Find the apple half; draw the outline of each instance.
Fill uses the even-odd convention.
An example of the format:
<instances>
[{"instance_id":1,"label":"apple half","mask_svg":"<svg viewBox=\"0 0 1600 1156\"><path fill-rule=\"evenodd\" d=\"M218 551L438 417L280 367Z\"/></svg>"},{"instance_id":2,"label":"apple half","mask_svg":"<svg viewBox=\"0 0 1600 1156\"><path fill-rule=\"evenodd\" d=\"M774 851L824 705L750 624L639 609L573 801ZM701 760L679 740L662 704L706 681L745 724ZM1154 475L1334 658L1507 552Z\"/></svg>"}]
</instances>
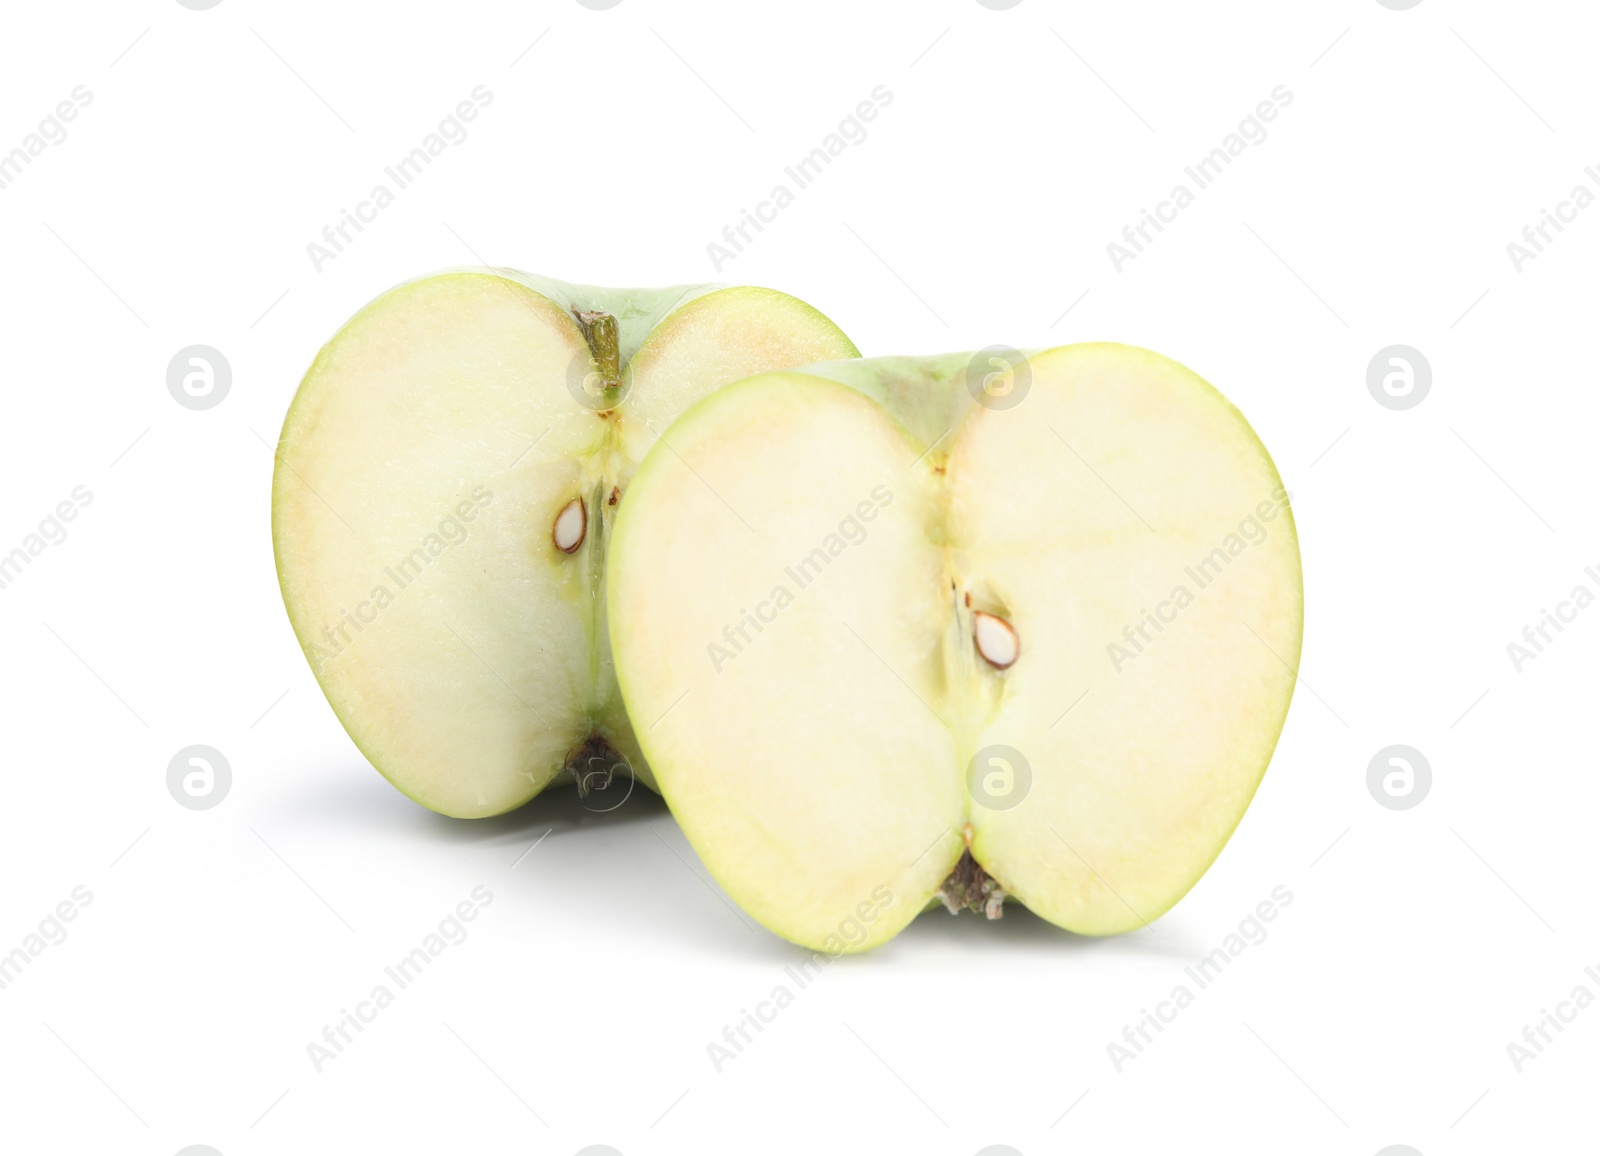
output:
<instances>
[{"instance_id":1,"label":"apple half","mask_svg":"<svg viewBox=\"0 0 1600 1156\"><path fill-rule=\"evenodd\" d=\"M334 711L360 750L400 791L438 812L457 817L486 817L520 806L557 777L577 778L580 790L608 788L617 769L653 786L620 700L608 650L603 575L609 536L639 461L678 413L722 384L772 369L858 354L831 321L796 298L763 288L695 286L658 290L609 290L562 283L505 270L445 272L396 287L364 308L322 350L299 387L280 434L273 485L273 538L281 589L293 628Z\"/></svg>"},{"instance_id":2,"label":"apple half","mask_svg":"<svg viewBox=\"0 0 1600 1156\"><path fill-rule=\"evenodd\" d=\"M608 564L611 635L623 695L659 787L708 870L740 905L778 935L821 951L860 950L886 941L935 901L997 917L1007 896L1070 931L1106 935L1144 926L1176 903L1206 871L1240 820L1272 756L1294 689L1302 629L1301 563L1288 498L1269 455L1240 412L1191 370L1145 349L1085 343L1029 355L869 359L766 374L725 388L682 415L642 464L617 524Z\"/></svg>"}]
</instances>

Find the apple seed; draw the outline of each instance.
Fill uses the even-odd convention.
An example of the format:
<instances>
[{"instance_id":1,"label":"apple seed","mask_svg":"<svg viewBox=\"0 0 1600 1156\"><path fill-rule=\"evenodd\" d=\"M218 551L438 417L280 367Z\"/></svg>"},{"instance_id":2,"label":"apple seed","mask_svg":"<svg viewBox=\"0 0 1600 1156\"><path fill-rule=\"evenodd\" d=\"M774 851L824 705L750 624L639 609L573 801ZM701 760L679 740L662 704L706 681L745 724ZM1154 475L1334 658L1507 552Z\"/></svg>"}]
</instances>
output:
<instances>
[{"instance_id":1,"label":"apple seed","mask_svg":"<svg viewBox=\"0 0 1600 1156\"><path fill-rule=\"evenodd\" d=\"M571 500L559 513L554 523L552 535L555 546L566 554L573 554L582 544L586 534L586 508L581 497Z\"/></svg>"},{"instance_id":2,"label":"apple seed","mask_svg":"<svg viewBox=\"0 0 1600 1156\"><path fill-rule=\"evenodd\" d=\"M996 669L1005 670L1015 663L1020 653L1019 639L1013 627L1003 619L979 610L974 615L974 638L979 653Z\"/></svg>"}]
</instances>

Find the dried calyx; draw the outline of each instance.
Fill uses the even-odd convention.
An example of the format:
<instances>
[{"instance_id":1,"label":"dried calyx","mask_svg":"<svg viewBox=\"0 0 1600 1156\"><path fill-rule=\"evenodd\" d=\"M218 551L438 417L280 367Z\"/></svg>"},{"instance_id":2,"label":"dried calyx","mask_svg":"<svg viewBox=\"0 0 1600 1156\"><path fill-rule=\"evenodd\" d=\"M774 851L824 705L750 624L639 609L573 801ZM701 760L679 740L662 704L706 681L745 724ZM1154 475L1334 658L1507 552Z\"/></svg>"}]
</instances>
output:
<instances>
[{"instance_id":1,"label":"dried calyx","mask_svg":"<svg viewBox=\"0 0 1600 1156\"><path fill-rule=\"evenodd\" d=\"M972 856L970 850L964 851L951 873L940 887L939 897L950 912L955 915L964 909L986 916L990 920L1001 919L1003 912L1003 903L1006 893L999 881L988 875Z\"/></svg>"},{"instance_id":2,"label":"dried calyx","mask_svg":"<svg viewBox=\"0 0 1600 1156\"><path fill-rule=\"evenodd\" d=\"M592 792L608 790L613 784L618 772L631 776L631 770L625 758L619 753L599 734L593 733L568 755L564 767L565 771L571 774L576 783L580 799L587 798Z\"/></svg>"}]
</instances>

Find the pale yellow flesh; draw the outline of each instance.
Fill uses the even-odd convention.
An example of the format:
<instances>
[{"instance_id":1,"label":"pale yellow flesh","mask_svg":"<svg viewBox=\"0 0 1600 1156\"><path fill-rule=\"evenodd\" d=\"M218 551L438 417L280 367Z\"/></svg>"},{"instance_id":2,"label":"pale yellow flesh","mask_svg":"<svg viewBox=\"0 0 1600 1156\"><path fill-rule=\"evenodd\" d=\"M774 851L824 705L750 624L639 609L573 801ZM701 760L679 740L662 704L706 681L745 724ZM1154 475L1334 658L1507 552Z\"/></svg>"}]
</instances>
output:
<instances>
[{"instance_id":1,"label":"pale yellow flesh","mask_svg":"<svg viewBox=\"0 0 1600 1156\"><path fill-rule=\"evenodd\" d=\"M926 906L965 848L1018 899L1059 926L1094 935L1136 928L1170 908L1202 875L1236 826L1269 760L1291 698L1301 630L1300 559L1286 497L1268 455L1237 411L1189 370L1141 349L1093 344L1034 355L1031 392L1015 410L974 407L952 362L858 362L840 371L857 389L826 380L830 366L740 383L690 411L641 469L612 547L610 605L622 688L665 796L708 868L736 900L780 935L821 950L858 950L888 939ZM1028 763L1032 784L1017 806L994 810L969 796L967 768L975 752L1008 746ZM1016 630L1021 656L1004 672L983 661L972 642L976 611L1000 616ZM838 555L802 588L797 562L832 544ZM863 535L839 527L866 500L875 512ZM1216 575L1201 588L1197 567L1216 550ZM1194 596L1184 609L1164 605L1181 585ZM772 618L757 632L741 612ZM925 454L946 421L954 428Z\"/></svg>"},{"instance_id":2,"label":"pale yellow flesh","mask_svg":"<svg viewBox=\"0 0 1600 1156\"><path fill-rule=\"evenodd\" d=\"M647 784L652 781L627 722L610 664L600 574L605 537L636 463L679 409L730 380L775 367L855 352L835 327L803 303L772 291L741 288L711 291L668 313L632 358L629 394L605 417L579 404L567 390L568 372L588 347L570 311L522 283L488 273L453 273L402 285L365 309L323 350L302 385L283 429L274 481L274 539L286 607L324 692L354 741L380 771L411 798L451 816L498 814L526 802L562 770L567 754L595 732L605 736ZM551 535L558 515L576 497L586 502L584 543L571 555L558 549Z\"/></svg>"}]
</instances>

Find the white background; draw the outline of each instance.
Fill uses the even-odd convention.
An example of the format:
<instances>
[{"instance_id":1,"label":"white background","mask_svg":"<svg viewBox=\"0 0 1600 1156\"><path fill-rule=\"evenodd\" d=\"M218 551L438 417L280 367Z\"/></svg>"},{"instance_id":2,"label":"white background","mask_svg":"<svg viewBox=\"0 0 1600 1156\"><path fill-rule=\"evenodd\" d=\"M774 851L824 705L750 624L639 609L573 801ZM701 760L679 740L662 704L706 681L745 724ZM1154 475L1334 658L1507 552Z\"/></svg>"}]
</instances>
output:
<instances>
[{"instance_id":1,"label":"white background","mask_svg":"<svg viewBox=\"0 0 1600 1156\"><path fill-rule=\"evenodd\" d=\"M0 433L0 554L81 484L94 500L0 597L6 805L0 812L0 953L17 946L78 885L94 899L0 996L0 1149L168 1154L201 1142L223 1153L624 1152L904 1151L1370 1153L1400 1142L1435 1154L1572 1151L1592 1142L1600 1010L1588 1009L1518 1075L1505 1047L1598 967L1593 702L1600 610L1587 611L1519 675L1505 647L1600 563L1592 500L1597 383L1592 350L1600 208L1588 210L1519 274L1505 248L1600 163L1589 6L1474 2L1164 5L803 4L498 2L340 5L229 0L206 12L165 0L11 6L0 34L0 153L11 149L78 84L94 94L69 131L0 192L6 406ZM479 260L602 285L734 280L782 287L827 312L869 356L1115 338L1164 351L1219 385L1256 425L1294 495L1307 579L1303 680L1262 790L1217 864L1179 907L1145 930L1104 942L1073 937L1015 909L999 924L930 913L880 951L836 963L719 1075L705 1049L802 956L730 907L654 798L597 818L560 793L492 822L449 821L409 803L364 763L317 690L278 600L269 535L270 447L304 366L351 313L398 280ZM320 273L305 248L479 84L494 94L470 132ZM318 1075L305 1048L480 884L494 901L435 965ZM894 95L869 132L719 274L705 248L880 84ZM1105 248L1280 84L1294 95L1269 132L1119 274ZM1116 1072L1106 1048L1280 884L1294 903L1138 1060ZM172 754L200 742L227 755L234 786L214 810L180 808L164 784ZM1367 761L1393 742L1422 750L1435 778L1420 806L1392 812L1367 793ZM182 409L165 388L168 360L195 342L227 355L233 389L214 410ZM1393 342L1423 351L1434 382L1422 405L1395 413L1367 393L1367 362Z\"/></svg>"}]
</instances>

